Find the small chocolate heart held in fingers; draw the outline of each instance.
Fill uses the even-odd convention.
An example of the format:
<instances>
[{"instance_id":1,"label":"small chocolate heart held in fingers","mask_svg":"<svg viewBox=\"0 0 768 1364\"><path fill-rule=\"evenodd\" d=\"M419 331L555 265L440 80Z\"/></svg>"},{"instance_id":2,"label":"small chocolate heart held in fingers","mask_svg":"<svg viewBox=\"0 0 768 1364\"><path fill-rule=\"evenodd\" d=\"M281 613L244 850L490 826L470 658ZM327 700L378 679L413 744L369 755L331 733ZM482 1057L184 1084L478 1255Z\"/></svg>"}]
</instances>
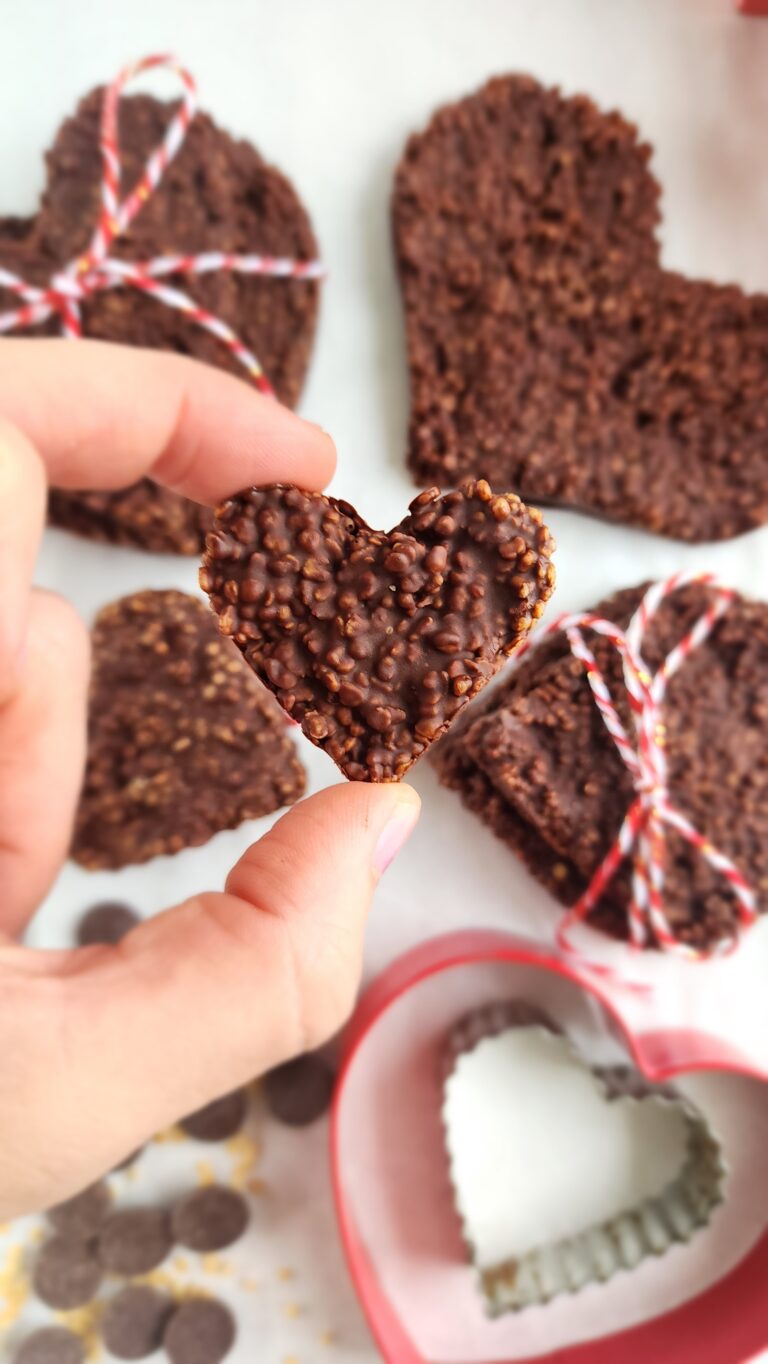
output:
<instances>
[{"instance_id":1,"label":"small chocolate heart held in fingers","mask_svg":"<svg viewBox=\"0 0 768 1364\"><path fill-rule=\"evenodd\" d=\"M488 681L541 614L554 586L553 542L538 510L528 508L513 494L495 494L482 479L442 496L432 488L413 500L407 517L390 532L373 531L347 502L281 485L244 491L220 506L208 540L199 582L219 615L222 632L232 637L253 669L315 745L324 749L351 781L397 781Z\"/></svg>"}]
</instances>

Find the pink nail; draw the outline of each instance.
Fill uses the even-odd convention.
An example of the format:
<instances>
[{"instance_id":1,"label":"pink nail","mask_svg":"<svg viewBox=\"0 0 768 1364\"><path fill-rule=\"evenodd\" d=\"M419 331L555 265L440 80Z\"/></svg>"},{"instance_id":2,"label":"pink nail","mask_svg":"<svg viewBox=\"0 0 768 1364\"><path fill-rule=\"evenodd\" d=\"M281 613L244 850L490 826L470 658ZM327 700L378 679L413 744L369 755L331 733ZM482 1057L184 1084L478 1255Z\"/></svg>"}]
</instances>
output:
<instances>
[{"instance_id":1,"label":"pink nail","mask_svg":"<svg viewBox=\"0 0 768 1364\"><path fill-rule=\"evenodd\" d=\"M377 876L381 876L388 867L407 840L417 821L420 807L415 804L399 811L389 822L381 833L373 855L373 867Z\"/></svg>"}]
</instances>

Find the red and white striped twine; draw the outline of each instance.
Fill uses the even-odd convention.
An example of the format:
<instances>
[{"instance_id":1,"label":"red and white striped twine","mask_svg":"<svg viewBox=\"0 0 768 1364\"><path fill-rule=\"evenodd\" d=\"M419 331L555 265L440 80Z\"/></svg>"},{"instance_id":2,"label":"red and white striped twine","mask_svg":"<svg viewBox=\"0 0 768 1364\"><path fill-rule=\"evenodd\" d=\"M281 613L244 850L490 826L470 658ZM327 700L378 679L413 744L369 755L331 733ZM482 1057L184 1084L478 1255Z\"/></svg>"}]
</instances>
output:
<instances>
[{"instance_id":1,"label":"red and white striped twine","mask_svg":"<svg viewBox=\"0 0 768 1364\"><path fill-rule=\"evenodd\" d=\"M664 910L665 850L667 829L674 829L724 878L734 895L741 927L751 926L756 916L756 896L744 874L671 804L667 787L666 737L662 714L667 685L691 653L703 643L737 596L737 592L718 583L713 574L678 574L649 588L625 631L592 613L559 615L518 649L517 659L554 632L564 632L574 656L581 661L601 717L634 782L635 794L615 841L594 874L586 890L564 916L558 930L558 943L564 950L573 951L569 937L572 926L586 917L600 901L625 859L632 857L632 892L627 914L631 944L640 949L652 941L662 950L698 960L731 952L738 943L738 933L705 950L692 948L677 937ZM648 626L666 597L688 584L708 586L714 595L711 604L664 661L652 676L642 656L642 642ZM634 736L628 735L583 632L588 629L608 639L621 655L624 680L634 725Z\"/></svg>"},{"instance_id":2,"label":"red and white striped twine","mask_svg":"<svg viewBox=\"0 0 768 1364\"><path fill-rule=\"evenodd\" d=\"M162 180L165 171L179 150L196 111L196 84L190 73L171 55L153 55L125 68L106 91L101 117L100 148L102 165L101 204L98 222L87 250L51 278L47 287L38 288L0 266L0 285L16 295L23 305L0 315L0 334L31 327L58 313L63 335L78 339L82 334L81 303L90 296L113 288L134 287L179 311L220 340L243 367L261 393L275 396L258 360L227 324L200 306L181 290L160 282L166 275L196 275L224 270L242 274L298 279L319 279L325 274L321 263L255 255L238 255L222 252L156 257L142 262L128 262L109 255L112 245L126 230ZM160 145L152 152L135 187L121 203L119 196L121 172L118 132L118 106L125 86L141 72L164 66L176 74L184 87L181 102Z\"/></svg>"}]
</instances>

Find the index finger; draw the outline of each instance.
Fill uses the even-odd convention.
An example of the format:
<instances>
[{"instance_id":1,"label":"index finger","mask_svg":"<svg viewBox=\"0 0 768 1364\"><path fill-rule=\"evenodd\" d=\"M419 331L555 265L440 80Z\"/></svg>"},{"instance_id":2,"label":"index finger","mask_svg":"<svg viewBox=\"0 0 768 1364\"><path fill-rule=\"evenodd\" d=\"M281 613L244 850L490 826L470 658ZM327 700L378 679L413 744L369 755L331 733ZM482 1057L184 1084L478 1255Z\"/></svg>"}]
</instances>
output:
<instances>
[{"instance_id":1,"label":"index finger","mask_svg":"<svg viewBox=\"0 0 768 1364\"><path fill-rule=\"evenodd\" d=\"M322 490L335 468L335 447L326 432L252 389L248 384L210 366L182 356L88 340L2 339L0 343L0 417L11 422L26 435L44 459L50 483L62 488L102 490L120 488L146 475L197 501L212 504L246 486L272 482L290 482L311 490Z\"/></svg>"}]
</instances>

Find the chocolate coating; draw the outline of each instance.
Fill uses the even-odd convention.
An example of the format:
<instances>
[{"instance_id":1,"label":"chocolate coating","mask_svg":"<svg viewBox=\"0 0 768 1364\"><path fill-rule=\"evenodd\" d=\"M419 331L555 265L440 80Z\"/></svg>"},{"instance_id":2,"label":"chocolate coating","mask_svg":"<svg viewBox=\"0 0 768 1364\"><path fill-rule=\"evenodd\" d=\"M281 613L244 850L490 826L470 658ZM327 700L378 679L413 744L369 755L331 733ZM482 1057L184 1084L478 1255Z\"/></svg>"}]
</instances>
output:
<instances>
[{"instance_id":1,"label":"chocolate coating","mask_svg":"<svg viewBox=\"0 0 768 1364\"><path fill-rule=\"evenodd\" d=\"M410 138L397 171L393 202L394 239L405 309L411 392L409 463L417 482L453 486L468 474L514 490L533 502L561 504L686 540L707 541L734 536L768 519L768 296L688 278L660 267L658 184L649 169L651 149L619 113L603 113L584 95L567 98L526 76L503 76L435 114L425 131Z\"/></svg>"},{"instance_id":2,"label":"chocolate coating","mask_svg":"<svg viewBox=\"0 0 768 1364\"><path fill-rule=\"evenodd\" d=\"M479 692L539 616L553 588L552 541L539 512L525 507L514 494L497 495L482 481L443 495L429 489L412 502L409 515L389 533L371 530L350 505L332 498L282 485L246 491L221 505L206 546L200 581L220 619L221 627L312 742L326 751L350 780L396 781Z\"/></svg>"}]
</instances>

